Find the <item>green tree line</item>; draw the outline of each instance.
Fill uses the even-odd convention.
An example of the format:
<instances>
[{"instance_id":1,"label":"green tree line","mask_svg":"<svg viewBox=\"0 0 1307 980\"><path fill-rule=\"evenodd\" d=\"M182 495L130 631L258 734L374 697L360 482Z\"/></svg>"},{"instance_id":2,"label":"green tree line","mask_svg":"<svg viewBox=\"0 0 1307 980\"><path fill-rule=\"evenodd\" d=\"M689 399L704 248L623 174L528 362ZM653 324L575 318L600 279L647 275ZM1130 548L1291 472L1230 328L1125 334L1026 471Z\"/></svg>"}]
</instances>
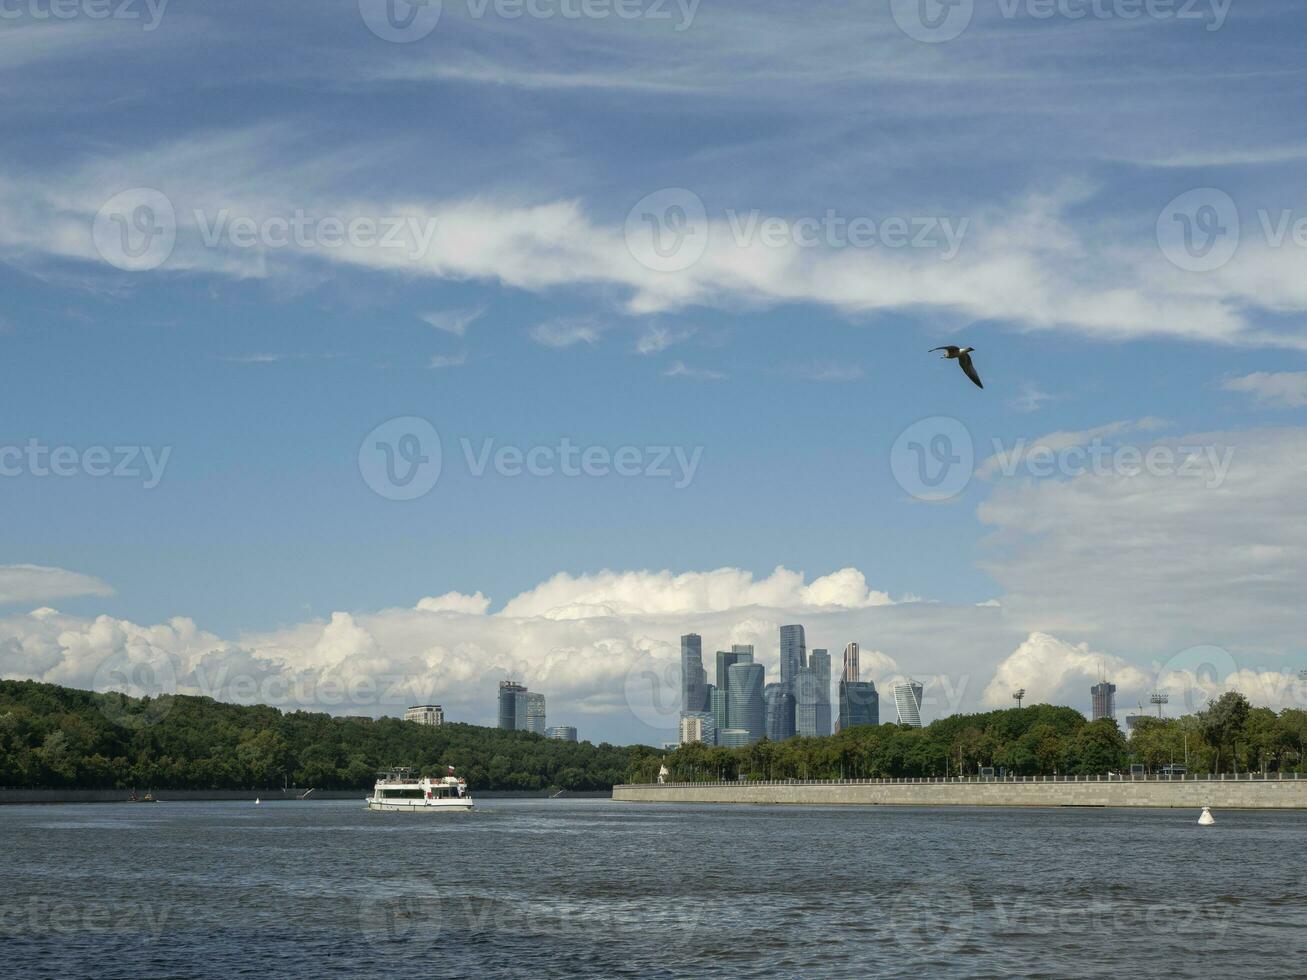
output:
<instances>
[{"instance_id":1,"label":"green tree line","mask_svg":"<svg viewBox=\"0 0 1307 980\"><path fill-rule=\"evenodd\" d=\"M797 738L778 743L764 741L740 750L693 744L681 746L665 758L637 756L630 778L637 782L653 782L663 761L676 781L934 777L976 774L985 765L1005 769L1009 775L1099 775L1141 764L1154 771L1164 764L1186 764L1191 773L1268 772L1307 772L1307 711L1289 708L1281 712L1252 707L1240 693L1228 692L1199 712L1176 719L1141 718L1128 739L1111 718L1090 722L1076 709L1042 704L978 714L950 716L919 729L893 724L856 727L826 738Z\"/></svg>"},{"instance_id":2,"label":"green tree line","mask_svg":"<svg viewBox=\"0 0 1307 980\"><path fill-rule=\"evenodd\" d=\"M414 767L426 774L441 774L445 765L454 765L473 790L604 790L619 782L653 749L552 741L534 734L461 724L426 726L393 718L334 717L323 713L283 712L267 706L237 706L202 697L176 696L138 700L114 693L102 694L34 682L0 680L0 786L17 788L224 789L276 788L285 785L323 789L370 789L378 770L396 766Z\"/></svg>"}]
</instances>

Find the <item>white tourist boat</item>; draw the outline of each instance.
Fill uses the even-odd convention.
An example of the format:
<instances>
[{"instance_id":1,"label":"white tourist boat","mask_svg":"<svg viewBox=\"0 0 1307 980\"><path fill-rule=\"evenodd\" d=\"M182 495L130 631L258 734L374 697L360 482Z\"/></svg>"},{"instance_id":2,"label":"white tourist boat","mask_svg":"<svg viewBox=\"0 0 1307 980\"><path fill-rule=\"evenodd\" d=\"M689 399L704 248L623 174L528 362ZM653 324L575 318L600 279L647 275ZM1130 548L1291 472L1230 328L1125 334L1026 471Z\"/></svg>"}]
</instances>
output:
<instances>
[{"instance_id":1,"label":"white tourist boat","mask_svg":"<svg viewBox=\"0 0 1307 980\"><path fill-rule=\"evenodd\" d=\"M473 799L468 795L466 780L456 776L451 765L445 777L416 777L411 769L395 768L379 774L372 795L365 799L369 810L410 812L469 811L473 808Z\"/></svg>"}]
</instances>

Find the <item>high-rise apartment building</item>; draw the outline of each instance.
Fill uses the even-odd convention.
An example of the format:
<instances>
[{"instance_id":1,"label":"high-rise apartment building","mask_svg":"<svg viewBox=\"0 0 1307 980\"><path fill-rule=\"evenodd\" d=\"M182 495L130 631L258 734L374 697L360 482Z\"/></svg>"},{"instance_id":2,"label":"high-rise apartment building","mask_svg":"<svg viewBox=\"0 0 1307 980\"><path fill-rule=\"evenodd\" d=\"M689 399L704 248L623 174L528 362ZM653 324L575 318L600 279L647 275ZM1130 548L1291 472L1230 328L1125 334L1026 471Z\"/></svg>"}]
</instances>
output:
<instances>
[{"instance_id":1,"label":"high-rise apartment building","mask_svg":"<svg viewBox=\"0 0 1307 980\"><path fill-rule=\"evenodd\" d=\"M574 743L578 741L578 737L577 728L570 726L554 726L546 729L545 733L545 737L552 740L566 741Z\"/></svg>"}]
</instances>

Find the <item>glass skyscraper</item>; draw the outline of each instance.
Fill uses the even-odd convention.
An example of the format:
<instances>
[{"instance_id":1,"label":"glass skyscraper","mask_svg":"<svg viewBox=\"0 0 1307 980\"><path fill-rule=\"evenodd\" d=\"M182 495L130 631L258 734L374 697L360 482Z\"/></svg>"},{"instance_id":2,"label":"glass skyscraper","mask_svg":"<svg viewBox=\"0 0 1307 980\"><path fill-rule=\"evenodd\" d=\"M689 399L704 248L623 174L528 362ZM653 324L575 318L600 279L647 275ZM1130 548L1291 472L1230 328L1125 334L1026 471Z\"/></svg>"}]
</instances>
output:
<instances>
[{"instance_id":1,"label":"glass skyscraper","mask_svg":"<svg viewBox=\"0 0 1307 980\"><path fill-rule=\"evenodd\" d=\"M698 634L686 634L681 637L682 694L681 709L682 713L699 713L707 710L707 680L702 661L702 640Z\"/></svg>"},{"instance_id":2,"label":"glass skyscraper","mask_svg":"<svg viewBox=\"0 0 1307 980\"><path fill-rule=\"evenodd\" d=\"M761 740L765 733L765 710L763 697L764 669L761 664L747 663L736 663L729 670L728 724L729 729L743 729L750 732L752 743Z\"/></svg>"},{"instance_id":3,"label":"glass skyscraper","mask_svg":"<svg viewBox=\"0 0 1307 980\"><path fill-rule=\"evenodd\" d=\"M794 737L796 732L795 723L795 696L787 691L784 685L777 683L766 684L764 691L765 721L766 737L773 742L779 742Z\"/></svg>"},{"instance_id":4,"label":"glass skyscraper","mask_svg":"<svg viewBox=\"0 0 1307 980\"><path fill-rule=\"evenodd\" d=\"M849 681L859 681L859 672L860 648L858 642L849 642L844 651L842 680Z\"/></svg>"},{"instance_id":5,"label":"glass skyscraper","mask_svg":"<svg viewBox=\"0 0 1307 980\"><path fill-rule=\"evenodd\" d=\"M804 666L797 671L793 684L796 708L796 734L800 737L815 737L817 733L817 710L818 698L817 681L815 673L811 668Z\"/></svg>"},{"instance_id":6,"label":"glass skyscraper","mask_svg":"<svg viewBox=\"0 0 1307 980\"><path fill-rule=\"evenodd\" d=\"M713 686L710 690L710 712L713 716L715 727L719 733L728 727L728 688L721 686Z\"/></svg>"},{"instance_id":7,"label":"glass skyscraper","mask_svg":"<svg viewBox=\"0 0 1307 980\"><path fill-rule=\"evenodd\" d=\"M854 726L879 724L879 697L873 682L842 681L839 685L839 724L841 733Z\"/></svg>"},{"instance_id":8,"label":"glass skyscraper","mask_svg":"<svg viewBox=\"0 0 1307 980\"><path fill-rule=\"evenodd\" d=\"M780 629L780 682L797 695L796 684L798 670L807 665L805 633L803 625L782 625Z\"/></svg>"},{"instance_id":9,"label":"glass skyscraper","mask_svg":"<svg viewBox=\"0 0 1307 980\"><path fill-rule=\"evenodd\" d=\"M808 658L808 666L814 677L816 699L814 729L818 737L831 735L831 704L830 700L831 680L831 663L829 653L824 649L813 649Z\"/></svg>"},{"instance_id":10,"label":"glass skyscraper","mask_svg":"<svg viewBox=\"0 0 1307 980\"><path fill-rule=\"evenodd\" d=\"M920 712L922 702L923 686L918 682L909 679L906 683L894 685L893 694L900 724L916 728L922 728L922 722Z\"/></svg>"},{"instance_id":11,"label":"glass skyscraper","mask_svg":"<svg viewBox=\"0 0 1307 980\"><path fill-rule=\"evenodd\" d=\"M1092 707L1092 720L1096 721L1102 718L1115 718L1115 712L1114 697L1117 687L1105 680L1091 687Z\"/></svg>"},{"instance_id":12,"label":"glass skyscraper","mask_svg":"<svg viewBox=\"0 0 1307 980\"><path fill-rule=\"evenodd\" d=\"M736 663L753 663L753 650L751 646L735 646L729 651L716 651L716 687L723 691L727 691L729 687L729 668Z\"/></svg>"},{"instance_id":13,"label":"glass skyscraper","mask_svg":"<svg viewBox=\"0 0 1307 980\"><path fill-rule=\"evenodd\" d=\"M514 730L518 728L517 716L518 696L527 693L524 686L511 681L501 681L499 685L498 722L498 728L506 730ZM525 721L525 706L523 698L523 721Z\"/></svg>"},{"instance_id":14,"label":"glass skyscraper","mask_svg":"<svg viewBox=\"0 0 1307 980\"><path fill-rule=\"evenodd\" d=\"M519 728L543 736L546 731L546 700L544 694L527 692L525 696L525 717L519 723Z\"/></svg>"}]
</instances>

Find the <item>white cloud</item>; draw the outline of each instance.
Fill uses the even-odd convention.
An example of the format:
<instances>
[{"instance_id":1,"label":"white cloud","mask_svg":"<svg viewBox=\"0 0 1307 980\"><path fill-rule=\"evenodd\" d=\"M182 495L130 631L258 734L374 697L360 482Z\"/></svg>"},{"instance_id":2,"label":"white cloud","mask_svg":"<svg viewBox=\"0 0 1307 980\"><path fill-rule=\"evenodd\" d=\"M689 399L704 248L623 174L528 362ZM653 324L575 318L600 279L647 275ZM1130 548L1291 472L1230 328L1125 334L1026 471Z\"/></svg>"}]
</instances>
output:
<instances>
[{"instance_id":1,"label":"white cloud","mask_svg":"<svg viewBox=\"0 0 1307 980\"><path fill-rule=\"evenodd\" d=\"M683 378L689 380L708 381L725 380L728 375L715 370L688 366L680 360L675 360L664 370L663 376L673 378Z\"/></svg>"},{"instance_id":2,"label":"white cloud","mask_svg":"<svg viewBox=\"0 0 1307 980\"><path fill-rule=\"evenodd\" d=\"M1020 394L1007 402L1014 410L1025 413L1032 413L1040 410L1046 402L1055 400L1055 396L1044 391L1034 384L1023 384Z\"/></svg>"},{"instance_id":3,"label":"white cloud","mask_svg":"<svg viewBox=\"0 0 1307 980\"><path fill-rule=\"evenodd\" d=\"M478 591L473 596L451 591L438 597L425 597L418 602L415 608L420 611L431 612L454 612L472 615L484 615L487 611L491 600Z\"/></svg>"},{"instance_id":4,"label":"white cloud","mask_svg":"<svg viewBox=\"0 0 1307 980\"><path fill-rule=\"evenodd\" d=\"M860 365L829 362L817 362L786 367L785 372L801 379L820 383L849 382L860 380L864 377L864 370Z\"/></svg>"},{"instance_id":5,"label":"white cloud","mask_svg":"<svg viewBox=\"0 0 1307 980\"><path fill-rule=\"evenodd\" d=\"M636 352L641 355L649 355L659 353L674 345L685 341L695 332L690 328L674 329L655 324L649 326L642 334L636 342Z\"/></svg>"},{"instance_id":6,"label":"white cloud","mask_svg":"<svg viewBox=\"0 0 1307 980\"><path fill-rule=\"evenodd\" d=\"M461 337L465 335L467 327L483 316L487 308L483 306L470 309L450 310L429 312L421 315L422 320L436 329Z\"/></svg>"},{"instance_id":7,"label":"white cloud","mask_svg":"<svg viewBox=\"0 0 1307 980\"><path fill-rule=\"evenodd\" d=\"M985 480L1001 474L1010 475L1027 459L1034 453L1055 454L1074 447L1082 447L1096 442L1107 443L1115 437L1131 433L1153 432L1166 427L1166 421L1151 416L1135 420L1123 420L1080 431L1057 431L1029 440L1019 439L1009 448L998 451L980 463L975 474Z\"/></svg>"},{"instance_id":8,"label":"white cloud","mask_svg":"<svg viewBox=\"0 0 1307 980\"><path fill-rule=\"evenodd\" d=\"M758 580L748 571L732 568L677 574L670 572L605 572L574 577L564 572L511 600L501 614L510 617L542 617L550 619L578 619L596 616L683 615L716 612L752 606L801 609L830 607L861 608L891 603L889 595L869 589L863 574L849 567L806 583L803 574L779 567L767 578Z\"/></svg>"},{"instance_id":9,"label":"white cloud","mask_svg":"<svg viewBox=\"0 0 1307 980\"><path fill-rule=\"evenodd\" d=\"M438 369L452 367L461 366L467 363L467 354L465 350L452 355L435 355L431 357L428 366L433 369Z\"/></svg>"},{"instance_id":10,"label":"white cloud","mask_svg":"<svg viewBox=\"0 0 1307 980\"><path fill-rule=\"evenodd\" d=\"M1003 608L1014 624L1157 656L1199 644L1213 644L1274 658L1302 649L1301 583L1307 578L1307 496L1302 493L1301 474L1307 471L1307 428L1197 434L1165 439L1141 448L1145 457L1156 446L1185 466L1171 473L1135 466L1088 470L1063 480L1000 480L991 498L977 509L981 521L994 529L983 566L1004 589ZM1229 461L1224 478L1213 480L1215 458Z\"/></svg>"},{"instance_id":11,"label":"white cloud","mask_svg":"<svg viewBox=\"0 0 1307 980\"><path fill-rule=\"evenodd\" d=\"M40 601L79 596L108 596L113 594L112 588L106 583L95 577L59 568L20 564L16 565L0 565L0 604Z\"/></svg>"},{"instance_id":12,"label":"white cloud","mask_svg":"<svg viewBox=\"0 0 1307 980\"><path fill-rule=\"evenodd\" d=\"M52 255L104 265L91 240L92 219L103 203L122 190L128 173L133 185L157 188L171 199L179 222L176 248L158 273L198 271L241 278L283 275L304 259L452 280L487 280L535 292L566 286L596 289L623 299L628 314L652 314L699 305L728 308L810 302L855 315L927 308L969 318L1005 321L1029 329L1068 329L1108 339L1167 335L1220 343L1305 345L1295 332L1275 334L1255 322L1252 311L1307 311L1302 259L1291 250L1247 247L1225 268L1204 277L1191 277L1168 265L1151 239L1106 248L1066 214L1087 205L1095 191L1076 183L1001 204L972 207L965 243L951 262L929 249L775 247L757 239L741 244L728 219L710 216L703 257L679 273L658 272L641 264L627 247L622 224L597 220L575 198L526 203L485 193L470 199L392 200L343 195L336 189L350 169L344 157L294 159L286 133L267 127L231 133L201 134L118 157L96 156L68 169L0 180L0 251L21 262ZM396 248L347 242L339 247L236 248L228 239L207 247L200 230L223 213L259 223L300 211L340 219L395 220L412 224ZM549 347L598 342L600 327L590 321L562 321L538 325L531 335ZM433 315L437 325L457 328L466 316Z\"/></svg>"},{"instance_id":13,"label":"white cloud","mask_svg":"<svg viewBox=\"0 0 1307 980\"><path fill-rule=\"evenodd\" d=\"M1271 407L1296 408L1307 406L1307 372L1255 372L1250 374L1226 379L1222 385L1223 390L1251 394L1259 405Z\"/></svg>"},{"instance_id":14,"label":"white cloud","mask_svg":"<svg viewBox=\"0 0 1307 980\"><path fill-rule=\"evenodd\" d=\"M1011 694L1025 688L1027 703L1077 704L1086 701L1088 688L1105 676L1118 686L1118 704L1123 704L1130 694L1147 688L1153 681L1152 674L1117 657L1090 650L1088 644L1073 645L1041 632L1034 632L1011 654L997 666L993 678L986 686L982 695L982 703L989 707L1012 707Z\"/></svg>"},{"instance_id":15,"label":"white cloud","mask_svg":"<svg viewBox=\"0 0 1307 980\"><path fill-rule=\"evenodd\" d=\"M543 322L532 328L530 332L532 339L543 346L558 349L567 348L582 343L594 346L601 340L602 330L594 321L582 318L578 319L565 318Z\"/></svg>"}]
</instances>

